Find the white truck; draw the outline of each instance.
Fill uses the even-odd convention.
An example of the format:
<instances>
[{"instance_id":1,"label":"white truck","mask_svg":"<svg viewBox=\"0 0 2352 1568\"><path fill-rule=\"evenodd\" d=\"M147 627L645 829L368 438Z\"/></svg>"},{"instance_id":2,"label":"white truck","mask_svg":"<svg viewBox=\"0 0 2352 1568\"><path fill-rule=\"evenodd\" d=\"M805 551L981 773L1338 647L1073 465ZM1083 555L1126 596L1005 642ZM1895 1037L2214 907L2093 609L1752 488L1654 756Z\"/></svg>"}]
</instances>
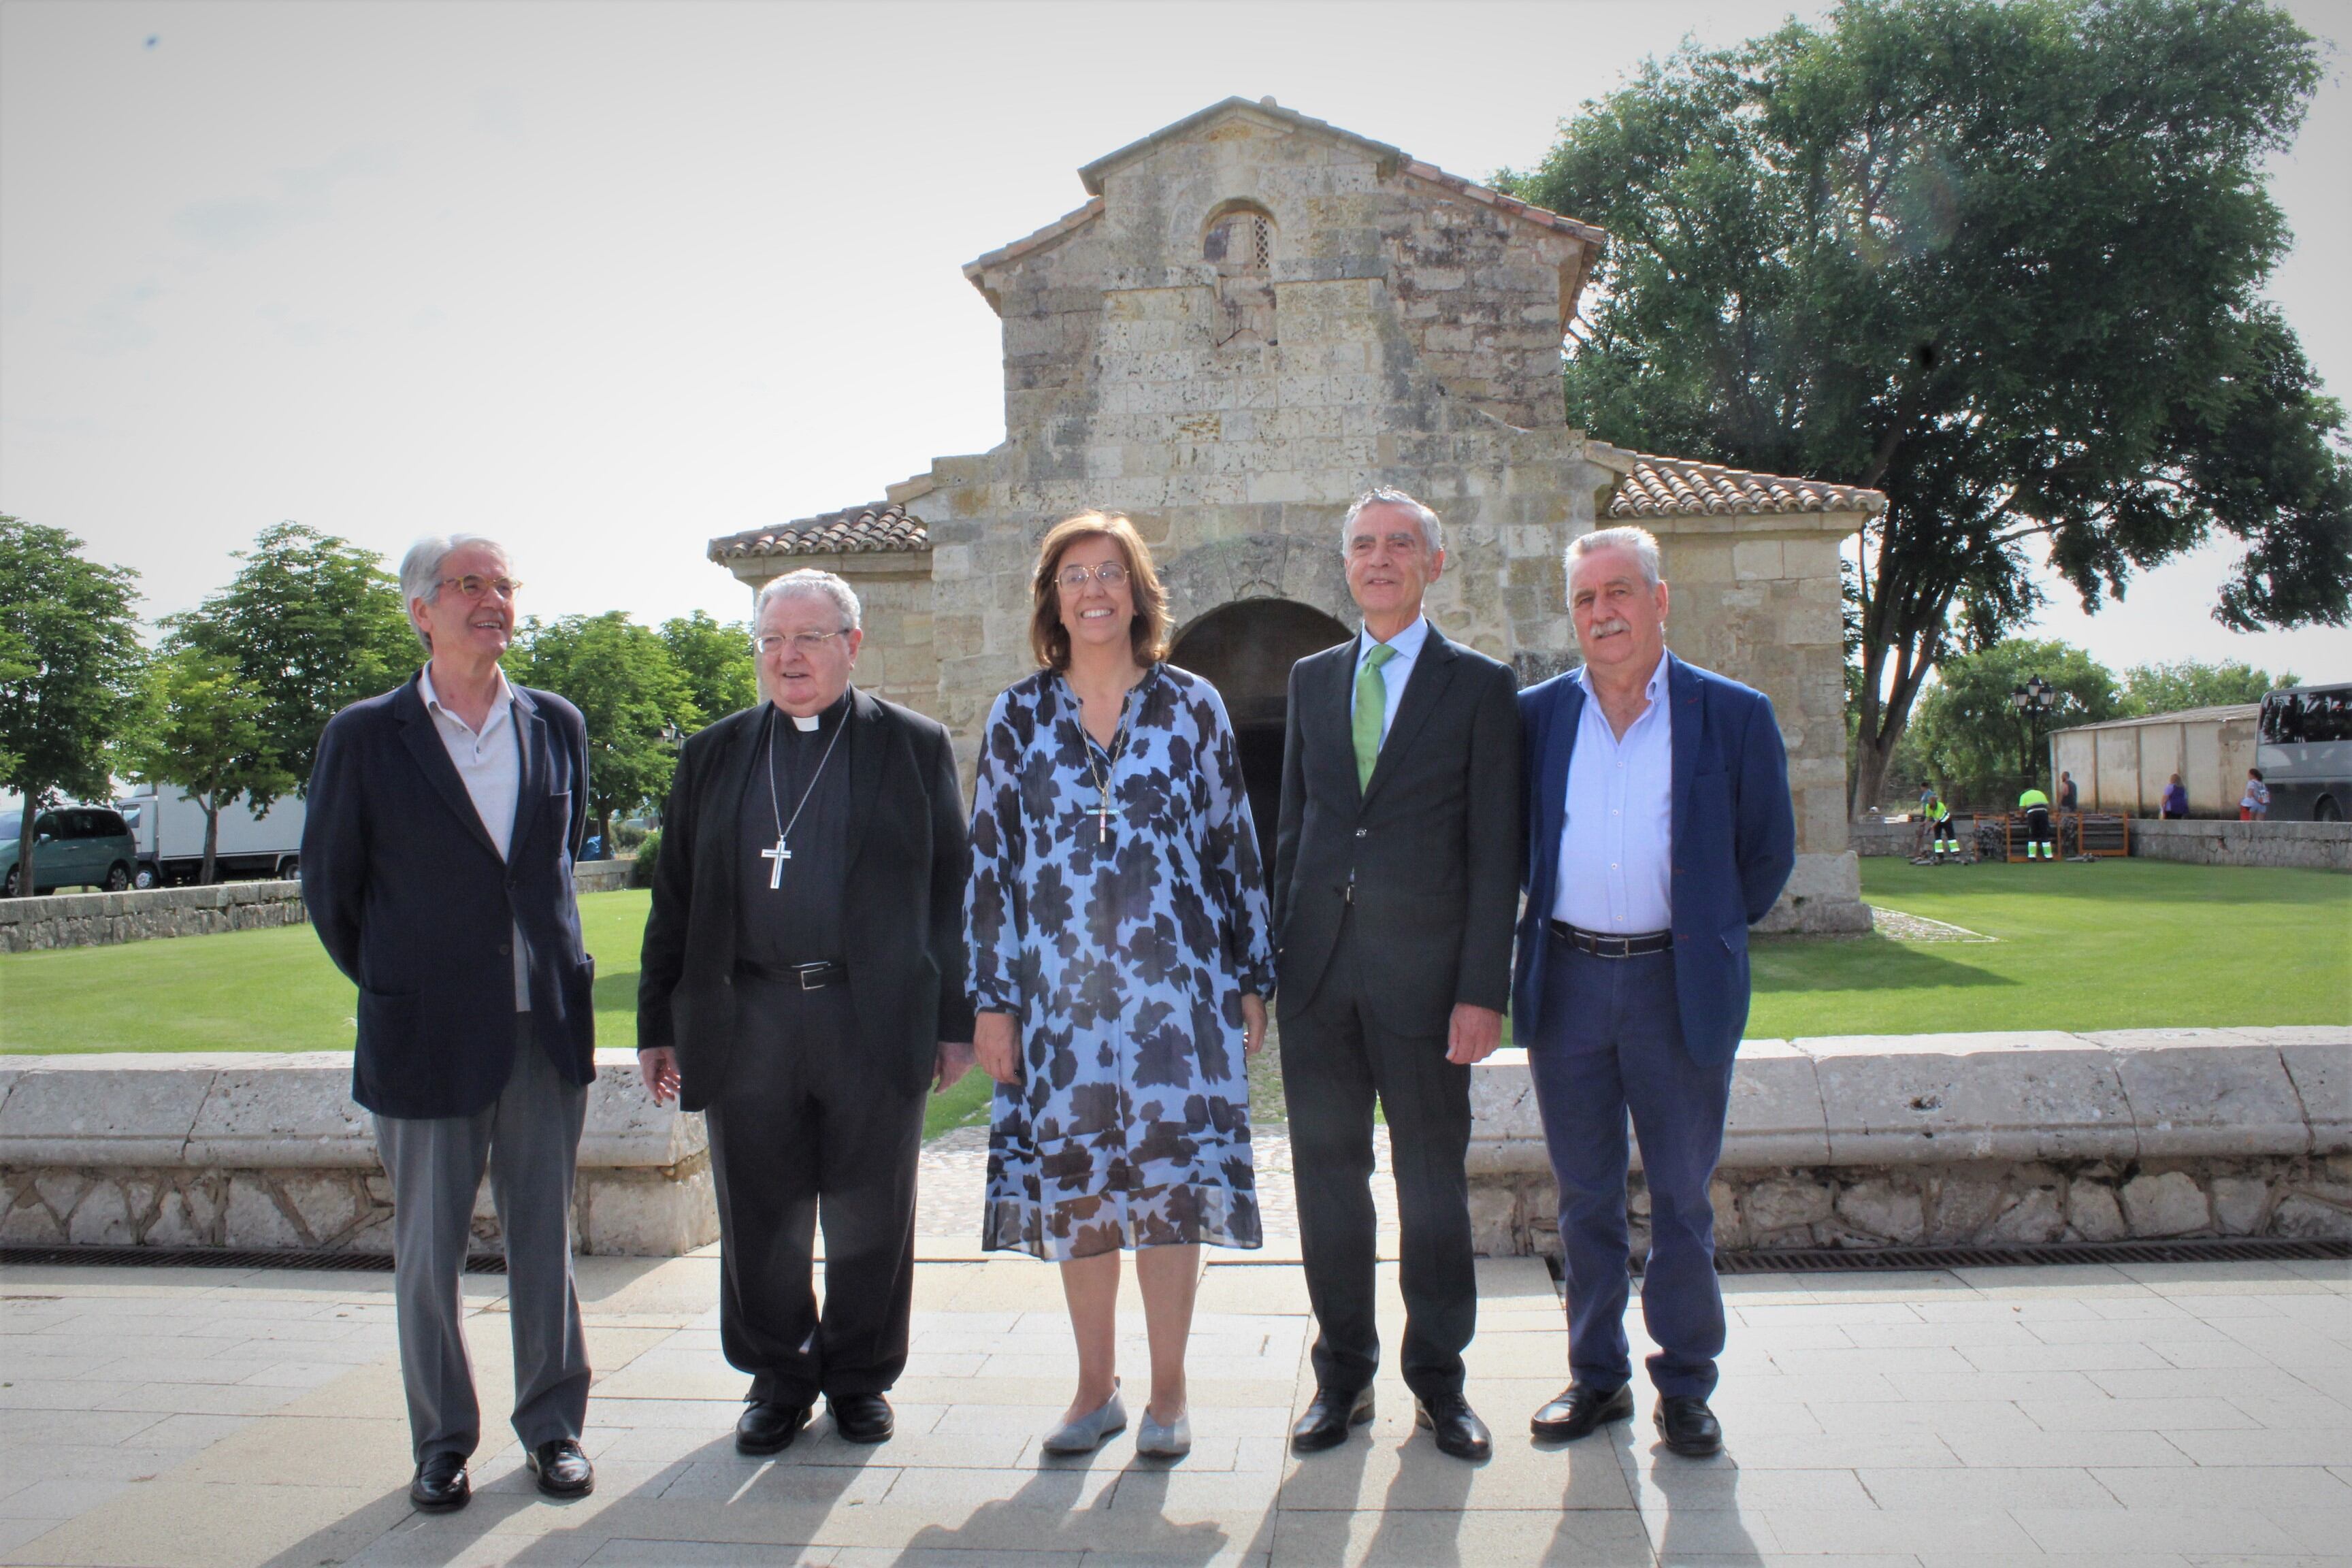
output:
<instances>
[{"instance_id":1,"label":"white truck","mask_svg":"<svg viewBox=\"0 0 2352 1568\"><path fill-rule=\"evenodd\" d=\"M205 823L202 807L180 790L149 786L114 802L131 828L139 854L133 884L139 888L194 883L202 872ZM240 796L232 799L219 813L215 861L216 879L291 878L298 874L299 844L305 817L305 802L293 795L280 796L257 821Z\"/></svg>"}]
</instances>

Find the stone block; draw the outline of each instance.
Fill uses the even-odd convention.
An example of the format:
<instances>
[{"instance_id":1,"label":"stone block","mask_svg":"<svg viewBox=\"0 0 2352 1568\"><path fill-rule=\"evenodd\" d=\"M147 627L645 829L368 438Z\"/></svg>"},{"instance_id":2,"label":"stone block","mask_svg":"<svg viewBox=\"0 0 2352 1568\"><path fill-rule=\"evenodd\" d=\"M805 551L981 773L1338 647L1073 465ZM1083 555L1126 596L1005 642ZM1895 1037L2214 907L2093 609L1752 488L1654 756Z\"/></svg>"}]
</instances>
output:
<instances>
[{"instance_id":1,"label":"stone block","mask_svg":"<svg viewBox=\"0 0 2352 1568\"><path fill-rule=\"evenodd\" d=\"M1513 1189L1481 1185L1472 1189L1469 1207L1474 1249L1478 1255L1491 1257L1522 1256L1527 1249L1519 1217L1519 1194Z\"/></svg>"},{"instance_id":2,"label":"stone block","mask_svg":"<svg viewBox=\"0 0 2352 1568\"><path fill-rule=\"evenodd\" d=\"M1824 1184L1801 1176L1761 1181L1747 1190L1740 1209L1749 1234L1757 1236L1814 1225L1828 1220L1832 1213L1832 1194Z\"/></svg>"},{"instance_id":3,"label":"stone block","mask_svg":"<svg viewBox=\"0 0 2352 1568\"><path fill-rule=\"evenodd\" d=\"M2215 1155L2302 1154L2310 1148L2303 1105L2274 1047L2244 1041L2221 1030L2135 1030L2085 1034L2082 1038L2111 1050L2129 1105L2142 1158Z\"/></svg>"},{"instance_id":4,"label":"stone block","mask_svg":"<svg viewBox=\"0 0 2352 1568\"><path fill-rule=\"evenodd\" d=\"M351 1100L352 1063L348 1052L291 1053L277 1058L221 1066L195 1118L185 1146L184 1163L191 1165L233 1169L377 1168L379 1163L370 1115Z\"/></svg>"},{"instance_id":5,"label":"stone block","mask_svg":"<svg viewBox=\"0 0 2352 1568\"><path fill-rule=\"evenodd\" d=\"M131 1208L119 1180L100 1180L86 1191L67 1221L67 1240L76 1245L128 1246L138 1240Z\"/></svg>"},{"instance_id":6,"label":"stone block","mask_svg":"<svg viewBox=\"0 0 2352 1568\"><path fill-rule=\"evenodd\" d=\"M18 1166L170 1166L178 1164L215 1071L205 1057L121 1054L49 1058L22 1074L0 1109L0 1161Z\"/></svg>"},{"instance_id":7,"label":"stone block","mask_svg":"<svg viewBox=\"0 0 2352 1568\"><path fill-rule=\"evenodd\" d=\"M2037 1184L2026 1189L1995 1218L1984 1236L1987 1241L2010 1245L2042 1245L2060 1240L2067 1226L2059 1188Z\"/></svg>"},{"instance_id":8,"label":"stone block","mask_svg":"<svg viewBox=\"0 0 2352 1568\"><path fill-rule=\"evenodd\" d=\"M2109 1054L2068 1035L2046 1031L1905 1037L1846 1037L1799 1039L1794 1045L1816 1059L1832 1159L1840 1165L2129 1157L2137 1150L2127 1101Z\"/></svg>"},{"instance_id":9,"label":"stone block","mask_svg":"<svg viewBox=\"0 0 2352 1568\"><path fill-rule=\"evenodd\" d=\"M1813 1058L1780 1040L1744 1041L1736 1061L1720 1164L1731 1168L1826 1164L1830 1157L1826 1127Z\"/></svg>"},{"instance_id":10,"label":"stone block","mask_svg":"<svg viewBox=\"0 0 2352 1568\"><path fill-rule=\"evenodd\" d=\"M279 1206L268 1177L257 1173L236 1173L229 1177L227 1200L221 1235L222 1246L242 1249L297 1249L310 1244Z\"/></svg>"},{"instance_id":11,"label":"stone block","mask_svg":"<svg viewBox=\"0 0 2352 1568\"><path fill-rule=\"evenodd\" d=\"M2299 1239L2352 1240L2352 1213L2301 1193L2289 1193L2281 1199L2273 1212L2270 1230L2273 1235Z\"/></svg>"},{"instance_id":12,"label":"stone block","mask_svg":"<svg viewBox=\"0 0 2352 1568\"><path fill-rule=\"evenodd\" d=\"M2352 1037L2338 1030L2336 1039L2316 1041L2291 1040L2279 1044L2279 1055L2302 1105L2314 1154L2331 1155L2352 1151Z\"/></svg>"},{"instance_id":13,"label":"stone block","mask_svg":"<svg viewBox=\"0 0 2352 1568\"><path fill-rule=\"evenodd\" d=\"M2258 1178L2223 1175L2211 1179L2210 1194L2215 1227L2224 1236L2261 1235L2269 1201L2269 1184Z\"/></svg>"},{"instance_id":14,"label":"stone block","mask_svg":"<svg viewBox=\"0 0 2352 1568\"><path fill-rule=\"evenodd\" d=\"M1709 1198L1714 1215L1714 1228L1717 1249L1743 1247L1748 1244L1748 1231L1740 1215L1737 1193L1730 1184L1718 1179L1710 1183Z\"/></svg>"},{"instance_id":15,"label":"stone block","mask_svg":"<svg viewBox=\"0 0 2352 1568\"><path fill-rule=\"evenodd\" d=\"M156 1215L142 1239L145 1245L162 1247L189 1247L219 1245L220 1237L217 1229L218 1209L206 1184L192 1184L164 1191Z\"/></svg>"},{"instance_id":16,"label":"stone block","mask_svg":"<svg viewBox=\"0 0 2352 1568\"><path fill-rule=\"evenodd\" d=\"M2007 1205L2007 1188L1997 1170L1973 1166L1959 1172L1938 1173L1927 1184L1933 1203L1926 1234L1930 1241L1943 1244L1960 1244L1979 1241L1985 1237Z\"/></svg>"},{"instance_id":17,"label":"stone block","mask_svg":"<svg viewBox=\"0 0 2352 1568\"><path fill-rule=\"evenodd\" d=\"M1836 1215L1847 1224L1873 1237L1892 1243L1908 1244L1919 1242L1925 1233L1922 1197L1916 1189L1873 1176L1840 1191L1834 1204Z\"/></svg>"},{"instance_id":18,"label":"stone block","mask_svg":"<svg viewBox=\"0 0 2352 1568\"><path fill-rule=\"evenodd\" d=\"M1467 1169L1479 1173L1549 1173L1549 1158L1525 1048L1506 1047L1473 1068L1470 1090L1473 1120L1472 1139L1466 1158Z\"/></svg>"},{"instance_id":19,"label":"stone block","mask_svg":"<svg viewBox=\"0 0 2352 1568\"><path fill-rule=\"evenodd\" d=\"M2078 1177L2070 1185L2067 1203L2068 1227L2076 1238L2088 1241L2105 1241L2122 1239L2128 1234L2114 1191L2105 1184Z\"/></svg>"},{"instance_id":20,"label":"stone block","mask_svg":"<svg viewBox=\"0 0 2352 1568\"><path fill-rule=\"evenodd\" d=\"M709 1148L703 1116L656 1104L642 1085L634 1050L607 1049L596 1052L597 1077L590 1088L579 1157L583 1168L636 1168L674 1166Z\"/></svg>"},{"instance_id":21,"label":"stone block","mask_svg":"<svg viewBox=\"0 0 2352 1568\"><path fill-rule=\"evenodd\" d=\"M332 1247L369 1209L362 1200L361 1180L356 1173L288 1171L275 1176L272 1183L285 1205L290 1206L313 1246Z\"/></svg>"},{"instance_id":22,"label":"stone block","mask_svg":"<svg viewBox=\"0 0 2352 1568\"><path fill-rule=\"evenodd\" d=\"M14 1202L0 1216L0 1242L15 1245L41 1246L56 1245L64 1241L66 1233L47 1205L40 1201L37 1192L28 1187L18 1193Z\"/></svg>"},{"instance_id":23,"label":"stone block","mask_svg":"<svg viewBox=\"0 0 2352 1568\"><path fill-rule=\"evenodd\" d=\"M2192 1177L2179 1170L2158 1174L2143 1173L2125 1184L2120 1194L2123 1215L2131 1235L2136 1237L2158 1237L2185 1235L2211 1228L2211 1215L2206 1194Z\"/></svg>"},{"instance_id":24,"label":"stone block","mask_svg":"<svg viewBox=\"0 0 2352 1568\"><path fill-rule=\"evenodd\" d=\"M676 1174L640 1169L604 1169L583 1171L577 1239L580 1251L595 1256L677 1257L717 1239L719 1232L714 1188L706 1156Z\"/></svg>"}]
</instances>

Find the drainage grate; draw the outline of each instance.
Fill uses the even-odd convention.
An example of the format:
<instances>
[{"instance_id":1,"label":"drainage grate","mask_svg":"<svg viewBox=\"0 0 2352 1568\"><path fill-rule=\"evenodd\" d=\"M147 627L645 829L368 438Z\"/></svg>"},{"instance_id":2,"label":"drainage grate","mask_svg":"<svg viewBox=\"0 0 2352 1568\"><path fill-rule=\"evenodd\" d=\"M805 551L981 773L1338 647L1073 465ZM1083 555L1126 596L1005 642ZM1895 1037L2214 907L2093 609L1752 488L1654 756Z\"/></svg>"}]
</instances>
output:
<instances>
[{"instance_id":1,"label":"drainage grate","mask_svg":"<svg viewBox=\"0 0 2352 1568\"><path fill-rule=\"evenodd\" d=\"M2168 1240L2010 1247L1893 1247L1872 1248L1795 1248L1719 1253L1715 1259L1717 1274L1943 1270L1947 1269L2045 1266L2352 1259L2352 1241L2263 1237L2224 1237ZM1558 1260L1546 1258L1555 1281L1560 1277ZM1641 1274L1643 1258L1632 1261L1632 1273Z\"/></svg>"},{"instance_id":2,"label":"drainage grate","mask_svg":"<svg viewBox=\"0 0 2352 1568\"><path fill-rule=\"evenodd\" d=\"M245 1250L83 1246L50 1247L0 1246L0 1266L58 1265L108 1267L204 1268L319 1271L391 1272L394 1260L389 1253L302 1250ZM466 1273L504 1275L507 1262L502 1255L472 1255L467 1259Z\"/></svg>"}]
</instances>

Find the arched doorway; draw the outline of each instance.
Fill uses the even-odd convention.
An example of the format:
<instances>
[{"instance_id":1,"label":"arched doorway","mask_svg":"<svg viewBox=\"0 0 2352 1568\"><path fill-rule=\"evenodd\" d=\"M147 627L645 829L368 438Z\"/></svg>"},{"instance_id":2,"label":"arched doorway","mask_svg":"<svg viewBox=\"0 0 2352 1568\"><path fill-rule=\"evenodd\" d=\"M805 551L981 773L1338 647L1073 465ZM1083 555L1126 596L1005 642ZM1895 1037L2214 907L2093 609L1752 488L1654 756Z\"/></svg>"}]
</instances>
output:
<instances>
[{"instance_id":1,"label":"arched doorway","mask_svg":"<svg viewBox=\"0 0 2352 1568\"><path fill-rule=\"evenodd\" d=\"M1240 761L1267 874L1271 878L1280 802L1288 680L1292 666L1300 658L1346 640L1353 635L1347 626L1313 607L1292 600L1267 598L1233 602L1202 616L1182 632L1171 650L1171 662L1206 679L1218 689L1234 726Z\"/></svg>"}]
</instances>

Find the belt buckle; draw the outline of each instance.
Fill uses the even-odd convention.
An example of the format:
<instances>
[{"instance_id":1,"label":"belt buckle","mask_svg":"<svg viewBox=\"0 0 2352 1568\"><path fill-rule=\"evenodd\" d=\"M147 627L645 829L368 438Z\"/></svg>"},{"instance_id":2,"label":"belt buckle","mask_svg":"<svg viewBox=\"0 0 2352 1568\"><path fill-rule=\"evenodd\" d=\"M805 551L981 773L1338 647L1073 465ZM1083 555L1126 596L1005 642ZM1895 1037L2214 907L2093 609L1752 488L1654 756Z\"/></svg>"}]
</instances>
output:
<instances>
[{"instance_id":1,"label":"belt buckle","mask_svg":"<svg viewBox=\"0 0 2352 1568\"><path fill-rule=\"evenodd\" d=\"M830 966L823 963L796 965L793 972L800 987L803 992L824 988L824 980L818 979L816 984L811 984L812 978L819 975Z\"/></svg>"},{"instance_id":2,"label":"belt buckle","mask_svg":"<svg viewBox=\"0 0 2352 1568\"><path fill-rule=\"evenodd\" d=\"M1602 934L1596 937L1596 955L1621 959L1630 956L1630 938L1620 935ZM1614 944L1615 952L1607 951L1611 943Z\"/></svg>"}]
</instances>

